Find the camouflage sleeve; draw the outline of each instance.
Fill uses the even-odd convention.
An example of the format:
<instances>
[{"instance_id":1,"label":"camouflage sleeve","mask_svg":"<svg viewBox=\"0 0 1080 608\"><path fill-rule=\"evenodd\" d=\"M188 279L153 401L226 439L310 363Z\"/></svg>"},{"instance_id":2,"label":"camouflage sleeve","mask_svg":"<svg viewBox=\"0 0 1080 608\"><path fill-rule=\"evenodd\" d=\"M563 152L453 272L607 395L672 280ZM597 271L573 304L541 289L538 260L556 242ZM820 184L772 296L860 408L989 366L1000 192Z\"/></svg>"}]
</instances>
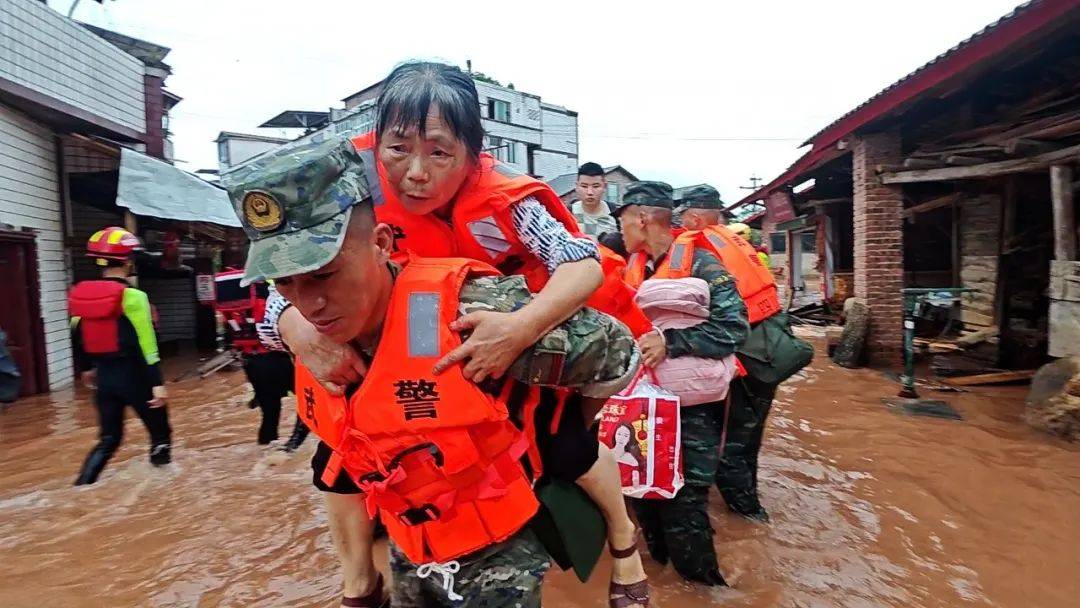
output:
<instances>
[{"instance_id":1,"label":"camouflage sleeve","mask_svg":"<svg viewBox=\"0 0 1080 608\"><path fill-rule=\"evenodd\" d=\"M733 353L745 341L750 329L744 304L736 289L734 281L716 257L708 251L698 248L695 252L691 275L706 281L709 285L710 295L710 313L708 318L700 324L684 329L669 329L664 332L669 358L690 355L711 358L723 358Z\"/></svg>"},{"instance_id":2,"label":"camouflage sleeve","mask_svg":"<svg viewBox=\"0 0 1080 608\"><path fill-rule=\"evenodd\" d=\"M508 372L514 379L528 384L578 389L586 397L606 398L618 392L628 384L636 372L640 361L640 354L629 330L614 318L586 307L545 335L515 360ZM512 312L526 305L532 297L522 276L484 277L467 281L461 290L459 314L476 311Z\"/></svg>"}]
</instances>

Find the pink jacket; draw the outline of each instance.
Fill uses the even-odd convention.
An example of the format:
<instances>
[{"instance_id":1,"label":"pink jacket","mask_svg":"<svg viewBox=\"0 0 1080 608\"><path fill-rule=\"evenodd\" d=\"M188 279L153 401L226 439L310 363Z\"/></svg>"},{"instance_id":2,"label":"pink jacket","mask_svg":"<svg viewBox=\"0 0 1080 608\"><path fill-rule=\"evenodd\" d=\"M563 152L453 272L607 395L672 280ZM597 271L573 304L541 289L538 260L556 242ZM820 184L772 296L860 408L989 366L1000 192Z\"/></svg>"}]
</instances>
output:
<instances>
[{"instance_id":1,"label":"pink jacket","mask_svg":"<svg viewBox=\"0 0 1080 608\"><path fill-rule=\"evenodd\" d=\"M680 279L651 279L644 282L637 292L636 303L655 326L661 329L682 329L701 323L709 316L710 295L707 282L692 277ZM681 405L686 406L722 400L726 398L731 380L737 376L736 356L731 355L722 359L713 359L690 356L666 359L654 369L658 384L681 398Z\"/></svg>"}]
</instances>

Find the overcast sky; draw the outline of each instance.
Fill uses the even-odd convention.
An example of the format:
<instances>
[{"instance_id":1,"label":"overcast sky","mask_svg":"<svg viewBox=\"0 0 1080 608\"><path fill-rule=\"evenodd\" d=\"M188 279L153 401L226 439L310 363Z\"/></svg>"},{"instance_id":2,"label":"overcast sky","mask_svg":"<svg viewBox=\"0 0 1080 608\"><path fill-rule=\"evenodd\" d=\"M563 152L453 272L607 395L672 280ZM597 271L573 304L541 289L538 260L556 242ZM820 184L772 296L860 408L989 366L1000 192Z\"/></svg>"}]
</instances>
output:
<instances>
[{"instance_id":1,"label":"overcast sky","mask_svg":"<svg viewBox=\"0 0 1080 608\"><path fill-rule=\"evenodd\" d=\"M413 58L434 58L462 65L471 58L474 69L579 112L580 160L623 165L640 178L666 180L677 186L703 182L714 184L728 203L740 199L752 173L770 180L800 155L797 145L844 112L1011 10L1018 0L723 0L711 2L612 2L555 0L520 2L297 0L106 0L104 5L82 0L74 18L172 48L166 61L174 68L166 87L184 99L172 114L175 154L184 169L217 168L215 138L220 130L279 135L283 132L255 127L285 109L320 110L342 106L340 99L382 78L396 63ZM49 0L50 6L65 13L73 0Z\"/></svg>"}]
</instances>

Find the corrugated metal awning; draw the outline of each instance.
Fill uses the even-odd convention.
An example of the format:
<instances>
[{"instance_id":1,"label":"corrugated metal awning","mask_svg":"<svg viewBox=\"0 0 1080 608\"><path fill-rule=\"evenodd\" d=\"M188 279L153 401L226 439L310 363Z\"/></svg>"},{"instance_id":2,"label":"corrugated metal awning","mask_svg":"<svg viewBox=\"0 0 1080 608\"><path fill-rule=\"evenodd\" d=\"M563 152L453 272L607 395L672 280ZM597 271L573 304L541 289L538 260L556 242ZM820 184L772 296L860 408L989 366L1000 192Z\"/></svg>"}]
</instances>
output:
<instances>
[{"instance_id":1,"label":"corrugated metal awning","mask_svg":"<svg viewBox=\"0 0 1080 608\"><path fill-rule=\"evenodd\" d=\"M207 222L227 226L240 227L240 223L225 190L177 167L157 159L127 148L121 148L121 153L116 203L138 215L185 221Z\"/></svg>"}]
</instances>

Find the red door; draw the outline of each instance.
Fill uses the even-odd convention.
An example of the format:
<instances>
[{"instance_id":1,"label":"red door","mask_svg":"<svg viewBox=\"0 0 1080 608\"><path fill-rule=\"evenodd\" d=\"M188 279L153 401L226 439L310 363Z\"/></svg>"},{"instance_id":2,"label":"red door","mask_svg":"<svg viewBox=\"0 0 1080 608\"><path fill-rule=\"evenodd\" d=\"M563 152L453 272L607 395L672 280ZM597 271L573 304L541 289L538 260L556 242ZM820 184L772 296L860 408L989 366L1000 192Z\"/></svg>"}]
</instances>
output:
<instances>
[{"instance_id":1,"label":"red door","mask_svg":"<svg viewBox=\"0 0 1080 608\"><path fill-rule=\"evenodd\" d=\"M39 367L42 357L36 347L39 342L34 334L40 328L40 317L37 299L37 273L33 253L34 241L22 238L9 240L0 235L0 277L3 277L4 289L0 290L0 326L7 335L7 345L22 376L20 396L42 393L47 387L42 384L43 371Z\"/></svg>"}]
</instances>

